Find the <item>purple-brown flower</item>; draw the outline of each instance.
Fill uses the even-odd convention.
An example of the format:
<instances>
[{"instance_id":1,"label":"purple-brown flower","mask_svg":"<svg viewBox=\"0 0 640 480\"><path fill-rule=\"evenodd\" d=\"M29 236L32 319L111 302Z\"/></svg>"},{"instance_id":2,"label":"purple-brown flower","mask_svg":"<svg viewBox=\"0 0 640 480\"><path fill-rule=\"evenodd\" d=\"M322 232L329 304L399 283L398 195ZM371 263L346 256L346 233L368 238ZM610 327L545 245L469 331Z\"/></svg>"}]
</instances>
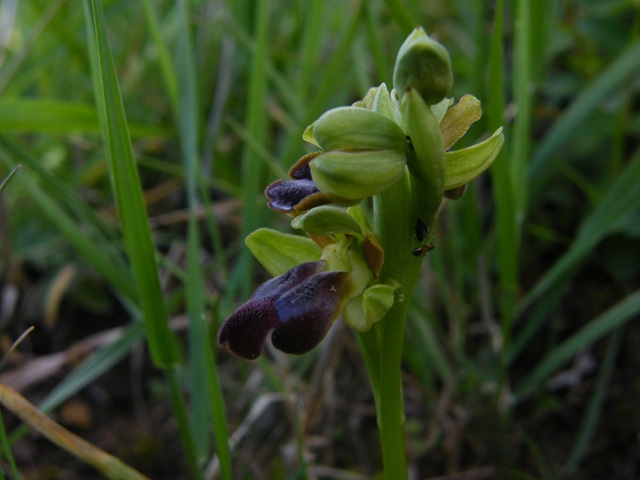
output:
<instances>
[{"instance_id":1,"label":"purple-brown flower","mask_svg":"<svg viewBox=\"0 0 640 480\"><path fill-rule=\"evenodd\" d=\"M309 163L322 152L318 151L306 155L300 158L291 168L288 174L291 180L278 180L270 184L265 191L265 196L269 199L268 206L273 210L283 213L294 213L298 214L311 209L313 207L330 203L329 199L325 195L319 191L312 178Z\"/></svg>"},{"instance_id":2,"label":"purple-brown flower","mask_svg":"<svg viewBox=\"0 0 640 480\"><path fill-rule=\"evenodd\" d=\"M250 360L257 358L262 352L267 335L273 330L271 340L274 347L286 353L302 354L311 350L324 338L335 319L339 316L351 290L348 272L328 271L325 260L300 264L281 276L271 279L258 288L245 304L233 313L223 324L218 334L218 343L237 356Z\"/></svg>"}]
</instances>

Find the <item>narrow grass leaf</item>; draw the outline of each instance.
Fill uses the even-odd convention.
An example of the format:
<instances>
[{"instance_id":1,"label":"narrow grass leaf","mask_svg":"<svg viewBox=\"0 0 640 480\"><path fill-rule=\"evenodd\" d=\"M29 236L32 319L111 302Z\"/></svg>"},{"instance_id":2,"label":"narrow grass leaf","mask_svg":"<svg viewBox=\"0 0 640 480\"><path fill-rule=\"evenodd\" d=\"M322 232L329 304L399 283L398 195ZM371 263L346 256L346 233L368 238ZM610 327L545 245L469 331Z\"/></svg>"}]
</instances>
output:
<instances>
[{"instance_id":1,"label":"narrow grass leaf","mask_svg":"<svg viewBox=\"0 0 640 480\"><path fill-rule=\"evenodd\" d=\"M640 150L625 168L608 187L599 204L596 208L583 222L578 232L577 237L567 252L554 264L528 293L516 307L520 313L547 290L557 285L559 281L593 249L604 237L622 226L640 207L640 190L637 184L640 177Z\"/></svg>"},{"instance_id":2,"label":"narrow grass leaf","mask_svg":"<svg viewBox=\"0 0 640 480\"><path fill-rule=\"evenodd\" d=\"M11 98L1 98L0 103L0 132L27 133L82 134L96 134L101 131L95 106L89 104L53 99ZM173 134L172 130L166 127L131 123L131 132L132 136L160 136L165 137Z\"/></svg>"},{"instance_id":3,"label":"narrow grass leaf","mask_svg":"<svg viewBox=\"0 0 640 480\"><path fill-rule=\"evenodd\" d=\"M503 321L503 337L508 344L510 336L512 311L518 289L518 273L519 263L517 241L519 235L514 200L514 184L511 177L508 153L510 149L510 133L508 124L505 128L505 146L498 155L490 171L493 182L492 189L496 211L497 260L500 286L498 297L498 305ZM505 123L504 113L506 108L504 85L504 45L503 41L504 27L504 0L499 0L496 4L490 46L488 94L487 123L490 131L494 131Z\"/></svg>"},{"instance_id":4,"label":"narrow grass leaf","mask_svg":"<svg viewBox=\"0 0 640 480\"><path fill-rule=\"evenodd\" d=\"M18 164L12 168L8 175L4 178L0 184L0 193L15 174L21 167L22 166Z\"/></svg>"},{"instance_id":5,"label":"narrow grass leaf","mask_svg":"<svg viewBox=\"0 0 640 480\"><path fill-rule=\"evenodd\" d=\"M151 0L142 0L146 21L157 52L160 68L163 78L168 97L175 113L178 109L178 83L176 74L176 70L170 56L169 49L162 34L156 10Z\"/></svg>"},{"instance_id":6,"label":"narrow grass leaf","mask_svg":"<svg viewBox=\"0 0 640 480\"><path fill-rule=\"evenodd\" d=\"M123 328L118 338L111 343L99 349L84 360L56 386L38 407L45 412L51 411L75 394L93 382L129 354L134 346L144 338L144 326L142 322L137 321Z\"/></svg>"},{"instance_id":7,"label":"narrow grass leaf","mask_svg":"<svg viewBox=\"0 0 640 480\"><path fill-rule=\"evenodd\" d=\"M620 328L614 332L609 340L607 350L596 383L594 391L590 396L588 407L580 426L572 451L562 473L570 474L574 474L587 453L589 447L594 436L601 417L604 404L609 388L612 373L615 367L615 361L618 355L624 333L624 328Z\"/></svg>"},{"instance_id":8,"label":"narrow grass leaf","mask_svg":"<svg viewBox=\"0 0 640 480\"><path fill-rule=\"evenodd\" d=\"M7 436L3 416L0 410L0 443L2 450L4 454L4 458L9 462L11 473L11 478L19 479L20 477L11 449L11 444ZM0 469L0 478L2 479L6 478L3 473L3 469Z\"/></svg>"},{"instance_id":9,"label":"narrow grass leaf","mask_svg":"<svg viewBox=\"0 0 640 480\"><path fill-rule=\"evenodd\" d=\"M100 246L104 253L116 264L114 268L119 268L128 275L128 267L123 256L123 246L119 234L83 199L78 196L70 185L51 173L42 163L25 149L16 141L8 136L0 135L0 146L19 162L25 166L25 171L34 172L38 175L39 181L50 192L50 196L56 199L62 208L73 214L85 232L89 230L92 241ZM34 188L39 184L33 183Z\"/></svg>"},{"instance_id":10,"label":"narrow grass leaf","mask_svg":"<svg viewBox=\"0 0 640 480\"><path fill-rule=\"evenodd\" d=\"M128 127L108 38L100 0L85 0L89 50L98 112L112 177L112 182L121 222L124 239L144 318L152 358L155 364L161 368L178 363L177 345L168 325L168 315L164 304L158 276L155 254L140 182L133 154Z\"/></svg>"},{"instance_id":11,"label":"narrow grass leaf","mask_svg":"<svg viewBox=\"0 0 640 480\"><path fill-rule=\"evenodd\" d=\"M203 323L204 317L204 286L202 268L199 260L200 254L199 233L197 211L199 206L198 189L199 163L198 158L199 124L197 84L189 23L188 3L184 0L179 0L176 11L177 29L175 70L179 88L176 118L180 135L180 143L186 178L186 194L189 213L187 236L187 272L185 288L186 306L189 319L189 388L191 392L190 421L195 451L189 453L197 465L204 461L210 449L209 424L207 420L210 407L207 388L201 388L207 383L206 356L208 346Z\"/></svg>"},{"instance_id":12,"label":"narrow grass leaf","mask_svg":"<svg viewBox=\"0 0 640 480\"><path fill-rule=\"evenodd\" d=\"M638 317L640 313L640 290L624 299L596 318L551 351L533 370L530 374L523 379L514 391L513 400L515 403L539 386L551 375L580 351L627 322Z\"/></svg>"},{"instance_id":13,"label":"narrow grass leaf","mask_svg":"<svg viewBox=\"0 0 640 480\"><path fill-rule=\"evenodd\" d=\"M576 132L584 121L595 114L596 106L616 89L620 89L630 76L640 70L640 41L636 41L627 47L589 86L580 92L570 106L554 124L544 137L532 154L529 178L532 184L532 189L539 190L544 184L544 180L553 168L558 168L561 157L555 155L559 148L570 142Z\"/></svg>"},{"instance_id":14,"label":"narrow grass leaf","mask_svg":"<svg viewBox=\"0 0 640 480\"><path fill-rule=\"evenodd\" d=\"M22 183L24 187L28 192L33 201L37 203L43 216L55 225L62 234L84 259L91 266L125 298L135 300L135 291L130 287L131 278L128 272L120 268L117 262L114 262L112 257L106 254L104 250L69 216L53 197L48 194L26 173L16 176L15 180ZM0 154L0 159L10 168L14 166L6 157L6 155Z\"/></svg>"},{"instance_id":15,"label":"narrow grass leaf","mask_svg":"<svg viewBox=\"0 0 640 480\"><path fill-rule=\"evenodd\" d=\"M249 81L249 88L245 123L248 134L261 145L265 145L267 141L267 119L264 113L267 87L266 60L269 54L268 49L270 32L269 27L270 9L268 0L259 0L256 5L255 16L255 30L254 34L255 48L253 52ZM259 226L260 215L259 210L264 207L264 203L259 200L262 194L265 168L262 163L258 162L254 151L248 146L244 146L242 158L243 216L241 235L244 239ZM250 259L248 250L242 249L236 272L240 279L239 284L244 298L249 295L253 281L254 264Z\"/></svg>"}]
</instances>

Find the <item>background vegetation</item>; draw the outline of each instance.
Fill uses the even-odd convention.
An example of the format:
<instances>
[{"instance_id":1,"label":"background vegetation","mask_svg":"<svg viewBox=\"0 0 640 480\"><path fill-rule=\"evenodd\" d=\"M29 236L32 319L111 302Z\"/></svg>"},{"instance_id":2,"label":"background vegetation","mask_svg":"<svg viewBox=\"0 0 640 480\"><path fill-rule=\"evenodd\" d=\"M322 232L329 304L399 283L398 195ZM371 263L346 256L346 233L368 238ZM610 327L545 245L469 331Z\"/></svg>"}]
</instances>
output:
<instances>
[{"instance_id":1,"label":"background vegetation","mask_svg":"<svg viewBox=\"0 0 640 480\"><path fill-rule=\"evenodd\" d=\"M0 191L1 347L3 351L31 325L37 327L6 360L0 378L68 428L151 478L372 478L381 471L373 401L354 336L338 322L318 349L297 359L270 350L262 360L248 364L216 349L214 336L220 323L266 277L241 242L245 235L262 225L289 230L289 225L267 210L261 191L307 149L300 137L304 128L325 110L360 99L370 86L390 81L395 53L408 32L419 23L451 51L456 79L453 96L472 93L483 101L485 115L469 136L472 141L504 124L507 145L490 171L470 187L461 201L445 204L407 327L404 376L410 465L415 478L637 478L640 474L638 349L640 198L640 5L634 0L436 1L425 2L312 0L307 2L105 0L103 4L62 0L4 0L0 2L0 181L19 163L23 166ZM92 478L96 471L39 436L27 435L14 415L5 412L5 468L28 478Z\"/></svg>"}]
</instances>

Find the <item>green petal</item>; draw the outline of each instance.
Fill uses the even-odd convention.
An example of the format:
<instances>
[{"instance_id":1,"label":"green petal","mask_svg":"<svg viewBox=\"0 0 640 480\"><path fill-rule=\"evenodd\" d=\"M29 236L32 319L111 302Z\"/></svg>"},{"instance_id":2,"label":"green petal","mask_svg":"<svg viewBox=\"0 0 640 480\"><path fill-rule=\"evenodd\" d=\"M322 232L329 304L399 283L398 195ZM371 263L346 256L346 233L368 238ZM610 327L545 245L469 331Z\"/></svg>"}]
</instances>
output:
<instances>
[{"instance_id":1,"label":"green petal","mask_svg":"<svg viewBox=\"0 0 640 480\"><path fill-rule=\"evenodd\" d=\"M385 284L379 284L370 287L365 290L363 294L363 308L367 321L374 323L378 321L384 317L393 304L395 299L395 293L396 287Z\"/></svg>"},{"instance_id":2,"label":"green petal","mask_svg":"<svg viewBox=\"0 0 640 480\"><path fill-rule=\"evenodd\" d=\"M313 131L315 126L315 122L314 122L305 129L302 136L303 140L319 148L321 147L315 138Z\"/></svg>"},{"instance_id":3,"label":"green petal","mask_svg":"<svg viewBox=\"0 0 640 480\"><path fill-rule=\"evenodd\" d=\"M297 217L292 220L291 225L293 228L300 229L310 233L324 235L336 233L348 234L361 239L364 235L356 220L343 209L327 205L313 208L304 214Z\"/></svg>"},{"instance_id":4,"label":"green petal","mask_svg":"<svg viewBox=\"0 0 640 480\"><path fill-rule=\"evenodd\" d=\"M273 276L279 276L301 263L320 260L322 252L320 248L310 239L302 236L282 233L278 231L266 228L260 228L246 237L245 242L252 253L265 269Z\"/></svg>"},{"instance_id":5,"label":"green petal","mask_svg":"<svg viewBox=\"0 0 640 480\"><path fill-rule=\"evenodd\" d=\"M395 298L395 291L398 287L385 284L379 284L367 288L362 295L350 299L345 306L342 313L343 319L348 326L361 333L370 330L372 324L382 319L393 305Z\"/></svg>"},{"instance_id":6,"label":"green petal","mask_svg":"<svg viewBox=\"0 0 640 480\"><path fill-rule=\"evenodd\" d=\"M447 150L457 142L468 130L472 124L481 118L482 114L481 104L479 100L471 95L464 95L455 106L448 110L440 123L440 127L442 134L444 148Z\"/></svg>"},{"instance_id":7,"label":"green petal","mask_svg":"<svg viewBox=\"0 0 640 480\"><path fill-rule=\"evenodd\" d=\"M470 147L446 153L445 190L451 190L466 184L476 178L488 168L499 153L504 141L504 136L502 133L502 128L499 128L491 137L480 143Z\"/></svg>"}]
</instances>

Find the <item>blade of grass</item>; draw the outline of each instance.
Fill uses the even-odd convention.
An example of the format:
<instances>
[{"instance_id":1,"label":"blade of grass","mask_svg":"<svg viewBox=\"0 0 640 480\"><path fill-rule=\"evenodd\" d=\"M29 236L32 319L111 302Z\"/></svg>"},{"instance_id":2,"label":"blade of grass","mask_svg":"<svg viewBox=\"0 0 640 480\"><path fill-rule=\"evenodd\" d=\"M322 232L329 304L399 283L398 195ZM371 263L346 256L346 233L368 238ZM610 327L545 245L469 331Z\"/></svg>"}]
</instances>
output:
<instances>
[{"instance_id":1,"label":"blade of grass","mask_svg":"<svg viewBox=\"0 0 640 480\"><path fill-rule=\"evenodd\" d=\"M624 326L613 332L609 340L606 353L597 379L595 389L591 396L587 410L581 424L570 456L562 472L563 474L570 475L575 474L577 469L587 453L588 448L591 443L600 420L611 377L620 348L621 343L624 333Z\"/></svg>"},{"instance_id":2,"label":"blade of grass","mask_svg":"<svg viewBox=\"0 0 640 480\"><path fill-rule=\"evenodd\" d=\"M144 326L142 322L135 322L124 328L118 339L101 348L82 361L77 367L58 384L38 406L40 410L46 413L52 411L72 396L90 384L97 378L124 358L131 350L135 344L143 339L144 333ZM15 443L27 433L27 426L23 425L12 432L10 439L11 443Z\"/></svg>"},{"instance_id":3,"label":"blade of grass","mask_svg":"<svg viewBox=\"0 0 640 480\"><path fill-rule=\"evenodd\" d=\"M197 220L197 209L199 205L197 178L199 174L198 147L199 118L195 69L188 18L188 4L183 0L177 2L177 36L175 70L179 88L177 119L183 161L186 177L186 196L189 213L187 236L187 274L185 287L187 314L189 318L189 385L191 393L190 417L196 449L194 453L202 464L209 451L209 425L207 421L209 406L207 388L197 388L207 383L206 354L207 346L203 323L204 309L204 290L201 266L199 261L200 245L199 240L200 236Z\"/></svg>"},{"instance_id":4,"label":"blade of grass","mask_svg":"<svg viewBox=\"0 0 640 480\"><path fill-rule=\"evenodd\" d=\"M264 112L267 87L266 60L268 56L270 7L268 0L259 0L256 5L255 16L255 32L254 36L255 46L252 57L251 69L249 75L249 88L245 123L248 135L261 145L265 145L267 141L267 118ZM244 146L242 158L243 214L241 237L245 238L260 226L261 210L265 206L259 200L263 190L264 174L265 168L261 162L257 162L255 153L250 147ZM255 265L250 256L248 249L242 249L236 270L242 297L247 298L253 284Z\"/></svg>"},{"instance_id":5,"label":"blade of grass","mask_svg":"<svg viewBox=\"0 0 640 480\"><path fill-rule=\"evenodd\" d=\"M67 430L45 415L18 393L5 385L0 383L0 402L7 408L29 425L61 448L66 450L84 462L94 467L109 479L120 480L143 480L148 478L115 457L98 448Z\"/></svg>"},{"instance_id":6,"label":"blade of grass","mask_svg":"<svg viewBox=\"0 0 640 480\"><path fill-rule=\"evenodd\" d=\"M553 125L533 152L529 177L533 191L538 191L544 184L544 180L550 173L552 168L558 168L560 156L555 155L556 151L574 137L572 133L579 129L582 122L590 116L594 115L597 105L607 97L614 89L619 88L626 82L629 77L640 69L640 40L630 45L585 89L574 100L571 105Z\"/></svg>"},{"instance_id":7,"label":"blade of grass","mask_svg":"<svg viewBox=\"0 0 640 480\"><path fill-rule=\"evenodd\" d=\"M637 186L637 180L640 176L640 151L638 151L627 166L614 180L608 187L600 202L596 208L582 223L575 240L567 252L553 265L520 302L517 307L518 312L522 312L535 300L549 289L557 285L604 237L622 226L640 207L640 190Z\"/></svg>"},{"instance_id":8,"label":"blade of grass","mask_svg":"<svg viewBox=\"0 0 640 480\"><path fill-rule=\"evenodd\" d=\"M3 180L0 184L0 193L15 174L21 167L20 163L19 165L14 166L9 173Z\"/></svg>"},{"instance_id":9,"label":"blade of grass","mask_svg":"<svg viewBox=\"0 0 640 480\"><path fill-rule=\"evenodd\" d=\"M98 244L103 251L109 255L111 261L121 270L123 274L128 275L127 266L123 256L121 240L115 229L106 223L88 203L77 195L69 184L61 180L44 167L41 161L35 158L15 140L7 136L0 135L0 147L4 148L30 171L34 171L38 175L40 182L53 192L51 196L57 199L62 206L76 217L78 224L82 225L82 230L89 230L93 242ZM126 295L130 290L123 285L113 285L122 290L123 297L131 298ZM37 183L33 183L34 188Z\"/></svg>"},{"instance_id":10,"label":"blade of grass","mask_svg":"<svg viewBox=\"0 0 640 480\"><path fill-rule=\"evenodd\" d=\"M0 100L0 132L29 133L52 133L93 134L101 132L94 105L54 99L6 98ZM165 137L172 134L171 129L165 127L132 123L131 128L131 134L135 136L158 136Z\"/></svg>"},{"instance_id":11,"label":"blade of grass","mask_svg":"<svg viewBox=\"0 0 640 480\"><path fill-rule=\"evenodd\" d=\"M178 112L178 81L167 43L165 41L162 35L158 18L156 11L151 0L142 0L146 21L157 52L160 69L164 80L165 88L174 112Z\"/></svg>"},{"instance_id":12,"label":"blade of grass","mask_svg":"<svg viewBox=\"0 0 640 480\"><path fill-rule=\"evenodd\" d=\"M516 0L515 5L514 32L514 60L511 89L517 110L512 129L512 139L509 154L509 164L507 173L506 158L503 153L502 164L498 164L497 175L503 183L509 175L510 182L497 187L496 194L501 204L502 216L499 234L500 248L509 243L505 252L508 257L501 261L501 276L502 286L506 289L500 306L508 313L502 320L503 344L507 345L511 342L512 318L509 302L513 300L517 286L518 270L517 262L521 246L522 225L524 221L528 191L527 178L528 162L531 145L530 137L532 114L532 69L533 57L532 32L536 27L532 24L532 8L530 0ZM492 53L497 54L500 47L494 44ZM495 43L502 39L494 38ZM498 62L497 57L493 62Z\"/></svg>"},{"instance_id":13,"label":"blade of grass","mask_svg":"<svg viewBox=\"0 0 640 480\"><path fill-rule=\"evenodd\" d=\"M518 290L518 250L517 246L518 230L514 200L514 185L510 172L510 164L508 156L510 137L509 133L505 131L505 146L495 160L490 171L493 182L492 188L496 213L496 248L500 288L498 294L498 307L503 327L503 336L508 335L511 330L511 322L512 310L515 303ZM504 32L504 0L497 0L490 45L487 122L489 131L494 131L505 123L504 114L506 108L504 84L504 68L503 64L504 52L503 36Z\"/></svg>"},{"instance_id":14,"label":"blade of grass","mask_svg":"<svg viewBox=\"0 0 640 480\"><path fill-rule=\"evenodd\" d=\"M69 242L90 265L126 299L134 301L135 293L128 287L131 283L131 278L128 272L120 267L89 235L61 208L53 197L48 194L27 174L16 176L14 180L22 183L24 188L28 191L30 196L38 205L43 216L53 223ZM12 163L0 149L0 159L9 168L14 167Z\"/></svg>"},{"instance_id":15,"label":"blade of grass","mask_svg":"<svg viewBox=\"0 0 640 480\"><path fill-rule=\"evenodd\" d=\"M410 34L413 29L417 26L416 21L416 16L411 12L410 12L405 3L399 0L385 0L385 1L389 14L392 18L398 27L405 36Z\"/></svg>"},{"instance_id":16,"label":"blade of grass","mask_svg":"<svg viewBox=\"0 0 640 480\"><path fill-rule=\"evenodd\" d=\"M580 351L607 334L622 326L626 322L637 318L640 313L640 289L624 299L590 322L584 327L556 347L535 367L532 372L523 379L514 391L512 401L516 403L525 396L537 388L551 375Z\"/></svg>"},{"instance_id":17,"label":"blade of grass","mask_svg":"<svg viewBox=\"0 0 640 480\"><path fill-rule=\"evenodd\" d=\"M151 355L155 365L161 368L176 365L178 361L177 344L168 326L168 315L164 304L158 276L154 249L141 187L131 145L129 131L109 43L100 0L85 0L86 10L87 32L96 100L102 132L110 168L111 178L122 228L126 250L128 254L138 296L144 317Z\"/></svg>"},{"instance_id":18,"label":"blade of grass","mask_svg":"<svg viewBox=\"0 0 640 480\"><path fill-rule=\"evenodd\" d=\"M122 227L126 247L143 315L146 333L152 359L155 365L164 371L170 398L181 436L192 478L201 478L194 438L180 387L178 368L179 361L177 343L168 325L168 314L161 291L148 217L143 199L143 194L133 154L125 112L108 38L101 2L97 0L86 0L85 8L88 42L96 100L112 178L112 183Z\"/></svg>"},{"instance_id":19,"label":"blade of grass","mask_svg":"<svg viewBox=\"0 0 640 480\"><path fill-rule=\"evenodd\" d=\"M11 449L11 444L7 436L5 428L4 421L0 410L0 444L5 457L8 461L10 466L11 474L12 478L19 479L20 477ZM4 479L5 477L2 469L0 469L0 478Z\"/></svg>"}]
</instances>

